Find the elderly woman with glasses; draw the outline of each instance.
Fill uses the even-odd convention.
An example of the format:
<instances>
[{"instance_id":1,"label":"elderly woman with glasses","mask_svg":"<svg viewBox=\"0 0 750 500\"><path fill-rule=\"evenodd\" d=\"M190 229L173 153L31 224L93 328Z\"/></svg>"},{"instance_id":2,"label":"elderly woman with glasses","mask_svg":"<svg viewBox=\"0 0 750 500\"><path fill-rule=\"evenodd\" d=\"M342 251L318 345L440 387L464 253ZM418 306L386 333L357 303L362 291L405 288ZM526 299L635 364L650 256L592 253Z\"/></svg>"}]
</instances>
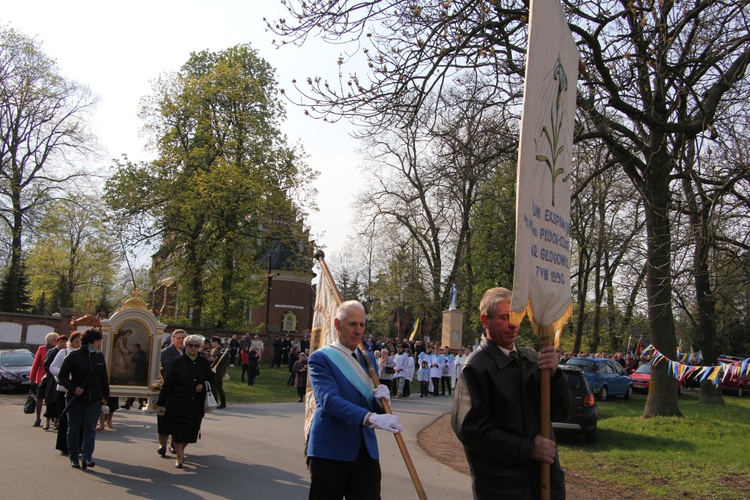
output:
<instances>
[{"instance_id":1,"label":"elderly woman with glasses","mask_svg":"<svg viewBox=\"0 0 750 500\"><path fill-rule=\"evenodd\" d=\"M176 460L175 467L181 470L184 466L184 451L187 445L197 441L204 412L204 404L206 393L206 382L213 383L213 374L210 363L201 353L205 340L203 336L197 335L189 335L184 339L185 352L172 362L169 372L164 381L157 403L157 411L165 411L164 417L168 422L171 432L176 454Z\"/></svg>"}]
</instances>

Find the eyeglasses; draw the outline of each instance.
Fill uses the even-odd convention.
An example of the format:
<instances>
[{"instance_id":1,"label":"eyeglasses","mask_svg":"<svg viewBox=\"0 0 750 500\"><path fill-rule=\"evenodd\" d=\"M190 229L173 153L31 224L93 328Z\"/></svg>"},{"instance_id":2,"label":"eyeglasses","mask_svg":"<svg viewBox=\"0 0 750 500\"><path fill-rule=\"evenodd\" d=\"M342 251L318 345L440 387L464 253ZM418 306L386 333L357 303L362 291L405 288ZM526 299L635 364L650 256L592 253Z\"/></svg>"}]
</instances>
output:
<instances>
[{"instance_id":1,"label":"eyeglasses","mask_svg":"<svg viewBox=\"0 0 750 500\"><path fill-rule=\"evenodd\" d=\"M203 347L199 344L189 343L191 344L186 344L187 347L196 348L198 348Z\"/></svg>"}]
</instances>

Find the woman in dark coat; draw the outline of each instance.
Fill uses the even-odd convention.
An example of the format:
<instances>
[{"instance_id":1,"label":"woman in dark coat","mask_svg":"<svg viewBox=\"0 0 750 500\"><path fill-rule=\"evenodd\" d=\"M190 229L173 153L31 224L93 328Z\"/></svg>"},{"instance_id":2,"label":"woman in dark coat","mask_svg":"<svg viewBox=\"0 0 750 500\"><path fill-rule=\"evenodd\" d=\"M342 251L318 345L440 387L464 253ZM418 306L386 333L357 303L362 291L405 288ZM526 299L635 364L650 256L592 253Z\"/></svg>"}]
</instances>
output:
<instances>
[{"instance_id":1,"label":"woman in dark coat","mask_svg":"<svg viewBox=\"0 0 750 500\"><path fill-rule=\"evenodd\" d=\"M100 351L102 342L102 333L95 329L88 329L82 336L82 347L71 352L64 359L58 375L59 381L67 390L67 409L68 423L67 442L71 466L75 468L87 468L95 465L92 459L95 445L96 427L100 415L103 402L109 398L109 386L105 358ZM83 445L80 451L83 461L79 463L79 435L83 432Z\"/></svg>"},{"instance_id":2,"label":"woman in dark coat","mask_svg":"<svg viewBox=\"0 0 750 500\"><path fill-rule=\"evenodd\" d=\"M306 355L303 353L299 353L298 360L294 363L292 371L295 375L295 380L294 382L299 398L298 402L303 402L307 384L308 361Z\"/></svg>"},{"instance_id":3,"label":"woman in dark coat","mask_svg":"<svg viewBox=\"0 0 750 500\"><path fill-rule=\"evenodd\" d=\"M203 416L206 393L206 382L213 383L213 373L210 362L200 354L205 340L201 335L190 335L185 338L185 353L173 361L168 374L161 389L157 403L157 411L166 411L165 416L172 431L172 438L176 453L176 468L182 469L184 461L184 451L188 443L195 443L198 437Z\"/></svg>"},{"instance_id":4,"label":"woman in dark coat","mask_svg":"<svg viewBox=\"0 0 750 500\"><path fill-rule=\"evenodd\" d=\"M293 369L295 364L298 360L299 353L299 349L295 347L291 349L289 356L288 367L290 375L286 385L293 386L295 382L295 377L296 375Z\"/></svg>"},{"instance_id":5,"label":"woman in dark coat","mask_svg":"<svg viewBox=\"0 0 750 500\"><path fill-rule=\"evenodd\" d=\"M248 385L254 385L254 381L256 377L260 372L259 368L260 358L258 353L255 347L251 347L248 353Z\"/></svg>"},{"instance_id":6,"label":"woman in dark coat","mask_svg":"<svg viewBox=\"0 0 750 500\"><path fill-rule=\"evenodd\" d=\"M241 375L241 380L244 384L245 380L245 375L247 374L249 375L248 371L249 363L249 346L245 345L240 352L240 359L242 372ZM249 380L247 385L250 385Z\"/></svg>"}]
</instances>

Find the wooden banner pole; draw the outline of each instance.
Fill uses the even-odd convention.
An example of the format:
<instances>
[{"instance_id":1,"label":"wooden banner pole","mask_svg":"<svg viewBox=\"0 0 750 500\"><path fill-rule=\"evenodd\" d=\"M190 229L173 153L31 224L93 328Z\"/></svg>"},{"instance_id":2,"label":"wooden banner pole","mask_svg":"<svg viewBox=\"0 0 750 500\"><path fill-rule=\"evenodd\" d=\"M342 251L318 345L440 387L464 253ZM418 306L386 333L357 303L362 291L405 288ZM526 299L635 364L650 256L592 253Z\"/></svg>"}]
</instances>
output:
<instances>
[{"instance_id":1,"label":"wooden banner pole","mask_svg":"<svg viewBox=\"0 0 750 500\"><path fill-rule=\"evenodd\" d=\"M394 434L398 447L403 457L406 466L420 500L428 500L420 479L415 468L402 435L399 432ZM360 348L363 352L370 376L376 389L380 385L378 377L367 352L361 343ZM392 414L389 402L381 398L380 402L387 414Z\"/></svg>"}]
</instances>

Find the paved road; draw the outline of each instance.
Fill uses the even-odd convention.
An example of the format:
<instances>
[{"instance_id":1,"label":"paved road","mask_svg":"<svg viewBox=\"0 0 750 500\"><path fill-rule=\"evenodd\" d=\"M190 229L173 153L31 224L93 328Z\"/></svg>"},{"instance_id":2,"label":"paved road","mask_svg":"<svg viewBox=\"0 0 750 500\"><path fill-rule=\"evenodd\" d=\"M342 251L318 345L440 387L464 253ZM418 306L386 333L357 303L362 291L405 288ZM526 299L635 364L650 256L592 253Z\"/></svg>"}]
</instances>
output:
<instances>
[{"instance_id":1,"label":"paved road","mask_svg":"<svg viewBox=\"0 0 750 500\"><path fill-rule=\"evenodd\" d=\"M132 410L116 412L114 419L116 429L98 432L95 455L96 467L87 471L72 469L67 458L54 449L55 433L32 427L33 416L23 414L21 405L24 398L0 400L0 446L2 461L0 471L2 498L12 500L51 498L56 500L79 499L84 495L97 498L117 499L129 496L158 499L276 499L291 500L308 498L309 479L303 455L303 409L301 404L293 403L230 406L207 416L203 424L203 439L187 448L185 470L174 469L174 459L165 459L156 454L155 417ZM405 426L404 438L427 494L431 500L465 498L471 495L470 479L427 456L417 445L416 438L418 432L450 409L451 399L447 397L421 399L417 397L393 402L393 412L400 416ZM393 436L383 431L378 431L383 476L382 495L383 500L417 498L415 491Z\"/></svg>"}]
</instances>

